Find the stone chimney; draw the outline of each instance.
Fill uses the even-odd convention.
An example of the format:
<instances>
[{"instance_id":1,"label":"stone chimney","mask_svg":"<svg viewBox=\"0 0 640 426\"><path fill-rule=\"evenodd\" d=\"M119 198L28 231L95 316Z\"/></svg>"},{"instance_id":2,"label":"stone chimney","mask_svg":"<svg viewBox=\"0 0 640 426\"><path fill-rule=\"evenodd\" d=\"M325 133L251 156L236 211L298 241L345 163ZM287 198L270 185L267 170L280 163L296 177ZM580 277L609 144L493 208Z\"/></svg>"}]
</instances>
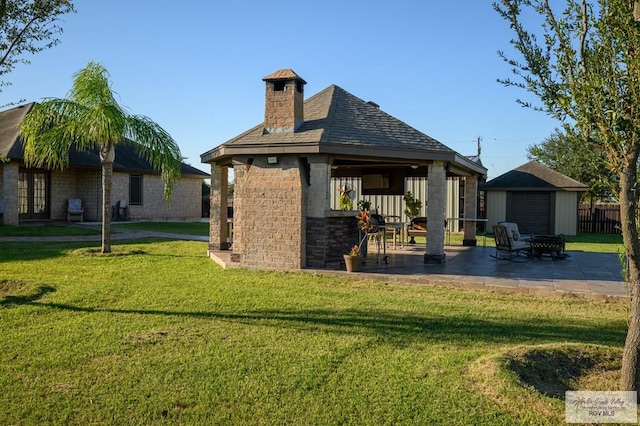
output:
<instances>
[{"instance_id":1,"label":"stone chimney","mask_svg":"<svg viewBox=\"0 0 640 426\"><path fill-rule=\"evenodd\" d=\"M303 105L304 99L304 85L307 83L291 69L281 69L263 78L266 84L265 107L264 133L293 133L304 121Z\"/></svg>"}]
</instances>

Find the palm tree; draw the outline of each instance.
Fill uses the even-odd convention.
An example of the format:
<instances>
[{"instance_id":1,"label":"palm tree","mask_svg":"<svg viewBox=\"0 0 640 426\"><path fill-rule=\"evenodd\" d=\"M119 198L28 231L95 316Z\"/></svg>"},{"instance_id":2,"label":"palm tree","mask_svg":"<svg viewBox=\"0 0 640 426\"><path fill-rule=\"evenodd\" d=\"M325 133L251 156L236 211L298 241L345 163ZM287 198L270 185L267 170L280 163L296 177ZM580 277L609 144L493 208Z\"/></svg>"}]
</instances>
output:
<instances>
[{"instance_id":1,"label":"palm tree","mask_svg":"<svg viewBox=\"0 0 640 426\"><path fill-rule=\"evenodd\" d=\"M25 162L27 166L64 169L69 163L69 151L72 145L79 151L87 151L98 150L102 169L102 253L111 253L111 196L113 165L115 157L115 146L120 143L132 144L140 155L152 164L157 171L161 172L165 187L165 200L170 201L172 184L180 175L181 156L179 148L171 136L156 123L147 117L129 114L115 100L107 70L100 64L90 61L87 67L75 73L73 86L66 99L48 98L34 107L21 124L21 134L23 139Z\"/></svg>"}]
</instances>

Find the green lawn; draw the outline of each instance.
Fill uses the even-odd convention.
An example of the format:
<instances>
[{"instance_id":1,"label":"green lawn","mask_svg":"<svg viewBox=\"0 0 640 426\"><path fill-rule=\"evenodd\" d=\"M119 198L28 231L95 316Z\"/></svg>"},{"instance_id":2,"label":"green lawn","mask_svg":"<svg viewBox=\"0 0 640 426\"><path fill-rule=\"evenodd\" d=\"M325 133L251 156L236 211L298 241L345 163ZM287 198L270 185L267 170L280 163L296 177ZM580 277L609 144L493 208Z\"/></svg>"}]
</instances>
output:
<instances>
[{"instance_id":1,"label":"green lawn","mask_svg":"<svg viewBox=\"0 0 640 426\"><path fill-rule=\"evenodd\" d=\"M6 226L0 224L0 237L5 236L51 236L96 235L100 233L99 227L88 228L83 225L67 226L38 224L34 225ZM119 229L138 229L148 231L154 231L179 234L207 236L209 232L209 222L139 222L133 221L131 222L115 222L111 228L117 233ZM613 253L624 252L621 235L589 234L583 234L576 236L567 236L567 250L578 250L596 252L606 252ZM445 234L445 243L449 245L462 245L463 234L455 232ZM483 235L478 233L477 244L482 245L493 246L495 243L492 234ZM425 237L421 236L415 238L417 243L425 243Z\"/></svg>"},{"instance_id":2,"label":"green lawn","mask_svg":"<svg viewBox=\"0 0 640 426\"><path fill-rule=\"evenodd\" d=\"M402 424L483 425L563 424L564 402L519 385L511 375L500 371L488 378L485 373L498 364L486 364L516 347L566 343L595 344L620 349L624 343L627 312L624 302L594 302L572 297L552 298L374 282L350 278L294 273L235 270L223 271L205 256L205 242L167 241L114 243L112 255L98 255L98 245L0 243L0 322L2 326L0 360L0 424L203 424L247 424L270 425L348 424L359 425Z\"/></svg>"}]
</instances>

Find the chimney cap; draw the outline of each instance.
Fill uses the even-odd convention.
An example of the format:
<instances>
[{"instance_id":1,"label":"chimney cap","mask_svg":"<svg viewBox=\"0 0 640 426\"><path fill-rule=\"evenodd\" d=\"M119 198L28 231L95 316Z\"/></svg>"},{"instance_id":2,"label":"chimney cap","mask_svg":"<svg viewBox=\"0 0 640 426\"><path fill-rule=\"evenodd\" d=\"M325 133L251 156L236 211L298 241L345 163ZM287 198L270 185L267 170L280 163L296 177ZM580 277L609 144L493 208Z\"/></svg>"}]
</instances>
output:
<instances>
[{"instance_id":1,"label":"chimney cap","mask_svg":"<svg viewBox=\"0 0 640 426\"><path fill-rule=\"evenodd\" d=\"M285 80L297 80L304 84L307 82L298 75L291 69L281 69L271 74L263 77L262 81Z\"/></svg>"}]
</instances>

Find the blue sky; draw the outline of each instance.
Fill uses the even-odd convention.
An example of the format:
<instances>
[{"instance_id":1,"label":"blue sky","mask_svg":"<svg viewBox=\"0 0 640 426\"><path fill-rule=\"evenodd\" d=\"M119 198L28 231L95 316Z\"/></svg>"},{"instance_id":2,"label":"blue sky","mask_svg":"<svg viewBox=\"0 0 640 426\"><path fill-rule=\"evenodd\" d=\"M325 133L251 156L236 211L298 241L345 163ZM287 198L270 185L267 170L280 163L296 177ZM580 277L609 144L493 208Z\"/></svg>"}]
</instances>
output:
<instances>
[{"instance_id":1,"label":"blue sky","mask_svg":"<svg viewBox=\"0 0 640 426\"><path fill-rule=\"evenodd\" d=\"M466 156L475 154L477 137L482 137L482 158L491 179L526 162L526 147L543 141L560 124L543 114L517 105L515 98L536 99L522 90L502 87L495 79L511 76L509 66L498 57L497 50L509 51L510 29L491 7L491 1L466 0L454 2L415 0L382 1L374 0L285 0L257 1L183 0L179 2L160 0L76 0L77 14L64 16L60 45L31 57L32 64L19 66L6 78L14 84L0 94L4 102L37 101L47 97L65 97L72 84L72 75L93 59L107 67L118 99L130 112L149 116L174 136L189 164L209 172L208 165L200 163L200 155L264 120L264 77L278 69L290 68L307 81L304 94L307 98L334 83L363 100L377 102L381 109Z\"/></svg>"}]
</instances>

